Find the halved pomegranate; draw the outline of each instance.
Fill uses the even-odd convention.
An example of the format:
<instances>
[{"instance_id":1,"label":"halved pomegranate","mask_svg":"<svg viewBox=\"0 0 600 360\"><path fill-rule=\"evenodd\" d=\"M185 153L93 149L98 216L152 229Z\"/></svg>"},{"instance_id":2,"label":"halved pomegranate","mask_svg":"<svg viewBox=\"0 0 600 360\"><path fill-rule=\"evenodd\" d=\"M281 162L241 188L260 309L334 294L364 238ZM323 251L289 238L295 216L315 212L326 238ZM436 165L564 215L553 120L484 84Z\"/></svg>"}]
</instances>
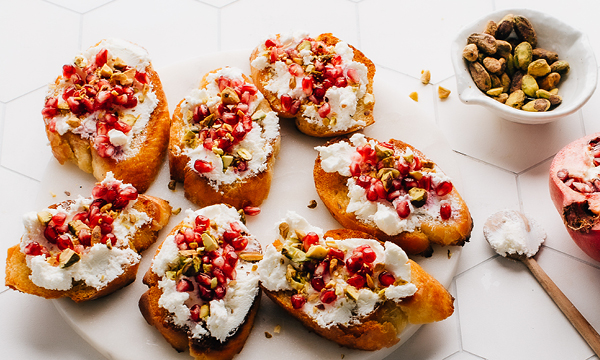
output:
<instances>
[{"instance_id":1,"label":"halved pomegranate","mask_svg":"<svg viewBox=\"0 0 600 360\"><path fill-rule=\"evenodd\" d=\"M578 246L589 256L597 261L600 261L600 166L600 132L579 139L566 146L557 153L551 165L549 173L549 187L551 198L563 221L569 234Z\"/></svg>"}]
</instances>

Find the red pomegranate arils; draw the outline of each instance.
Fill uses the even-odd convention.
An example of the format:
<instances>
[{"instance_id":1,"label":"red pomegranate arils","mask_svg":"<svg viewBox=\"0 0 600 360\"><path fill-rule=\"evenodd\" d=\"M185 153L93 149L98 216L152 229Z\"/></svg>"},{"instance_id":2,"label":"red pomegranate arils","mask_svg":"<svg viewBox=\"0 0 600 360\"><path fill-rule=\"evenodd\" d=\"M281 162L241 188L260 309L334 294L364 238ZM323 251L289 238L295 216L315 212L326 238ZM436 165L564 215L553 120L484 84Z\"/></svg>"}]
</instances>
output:
<instances>
[{"instance_id":1,"label":"red pomegranate arils","mask_svg":"<svg viewBox=\"0 0 600 360\"><path fill-rule=\"evenodd\" d=\"M396 279L392 273L385 271L384 271L380 273L379 277L379 281L382 287L387 287L394 284Z\"/></svg>"},{"instance_id":2,"label":"red pomegranate arils","mask_svg":"<svg viewBox=\"0 0 600 360\"><path fill-rule=\"evenodd\" d=\"M443 220L448 220L451 216L452 212L451 205L448 203L442 203L440 209L440 215Z\"/></svg>"},{"instance_id":3,"label":"red pomegranate arils","mask_svg":"<svg viewBox=\"0 0 600 360\"><path fill-rule=\"evenodd\" d=\"M320 107L319 106L318 113L321 118L326 118L329 113L330 113L331 109L331 108L328 102L324 102Z\"/></svg>"},{"instance_id":4,"label":"red pomegranate arils","mask_svg":"<svg viewBox=\"0 0 600 360\"><path fill-rule=\"evenodd\" d=\"M447 181L443 181L437 186L436 190L436 194L439 196L444 196L451 192L453 187L451 183Z\"/></svg>"},{"instance_id":5,"label":"red pomegranate arils","mask_svg":"<svg viewBox=\"0 0 600 360\"><path fill-rule=\"evenodd\" d=\"M410 209L409 202L406 200L401 200L396 204L395 208L398 215L401 219L403 219L407 218L410 214L411 210Z\"/></svg>"},{"instance_id":6,"label":"red pomegranate arils","mask_svg":"<svg viewBox=\"0 0 600 360\"><path fill-rule=\"evenodd\" d=\"M194 164L194 169L200 173L206 173L211 171L214 169L214 165L211 163L207 161L201 160L196 160Z\"/></svg>"},{"instance_id":7,"label":"red pomegranate arils","mask_svg":"<svg viewBox=\"0 0 600 360\"><path fill-rule=\"evenodd\" d=\"M324 291L323 291L320 296L320 300L325 304L329 304L335 302L335 301L337 298L337 296L334 289L329 289Z\"/></svg>"},{"instance_id":8,"label":"red pomegranate arils","mask_svg":"<svg viewBox=\"0 0 600 360\"><path fill-rule=\"evenodd\" d=\"M299 294L293 294L291 298L292 307L297 310L302 308L306 302L306 298L303 295Z\"/></svg>"},{"instance_id":9,"label":"red pomegranate arils","mask_svg":"<svg viewBox=\"0 0 600 360\"><path fill-rule=\"evenodd\" d=\"M353 286L358 289L364 287L366 283L366 279L364 276L357 274L356 274L349 278L348 277L347 283L352 286Z\"/></svg>"},{"instance_id":10,"label":"red pomegranate arils","mask_svg":"<svg viewBox=\"0 0 600 360\"><path fill-rule=\"evenodd\" d=\"M243 208L245 215L251 216L255 216L261 213L259 212L261 211L259 207L249 206L247 206Z\"/></svg>"},{"instance_id":11,"label":"red pomegranate arils","mask_svg":"<svg viewBox=\"0 0 600 360\"><path fill-rule=\"evenodd\" d=\"M315 291L319 292L326 287L323 279L322 277L315 277L311 279L311 285Z\"/></svg>"},{"instance_id":12,"label":"red pomegranate arils","mask_svg":"<svg viewBox=\"0 0 600 360\"><path fill-rule=\"evenodd\" d=\"M191 281L186 279L182 279L178 281L176 285L176 290L179 292L189 292L194 290L194 287Z\"/></svg>"}]
</instances>

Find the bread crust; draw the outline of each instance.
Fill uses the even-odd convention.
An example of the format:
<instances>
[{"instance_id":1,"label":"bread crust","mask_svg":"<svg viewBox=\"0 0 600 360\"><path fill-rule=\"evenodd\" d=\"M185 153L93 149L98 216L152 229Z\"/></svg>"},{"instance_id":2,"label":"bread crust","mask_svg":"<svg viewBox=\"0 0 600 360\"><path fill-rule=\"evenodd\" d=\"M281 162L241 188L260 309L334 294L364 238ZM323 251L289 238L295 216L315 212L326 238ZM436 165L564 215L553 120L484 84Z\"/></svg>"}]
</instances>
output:
<instances>
[{"instance_id":1,"label":"bread crust","mask_svg":"<svg viewBox=\"0 0 600 360\"><path fill-rule=\"evenodd\" d=\"M418 289L416 293L397 304L391 300L387 300L376 308L373 312L361 319L359 324L349 326L337 325L326 328L320 327L312 318L302 311L295 310L291 303L292 291L270 291L262 286L262 288L267 296L291 315L300 321L304 326L325 338L349 348L372 351L392 346L400 340L399 336L407 323L422 324L440 321L452 315L454 308L453 304L454 299L440 283L413 261L409 260L411 267L411 281ZM339 229L326 232L323 237L338 240L353 238L372 239L376 237L360 231L347 229Z\"/></svg>"},{"instance_id":2,"label":"bread crust","mask_svg":"<svg viewBox=\"0 0 600 360\"><path fill-rule=\"evenodd\" d=\"M20 249L20 245L16 245L8 249L7 255L5 284L12 289L50 299L68 297L77 302L81 302L100 298L130 284L135 280L139 263L124 268L124 273L99 290L87 285L81 281L73 282L72 288L68 290L51 290L36 285L30 280L31 270L27 265L26 256ZM158 231L168 223L172 211L167 201L143 194L138 197L138 202L133 206L137 210L145 212L152 218L152 222L141 227L131 239L134 250L138 253L142 252L155 242L158 236Z\"/></svg>"},{"instance_id":3,"label":"bread crust","mask_svg":"<svg viewBox=\"0 0 600 360\"><path fill-rule=\"evenodd\" d=\"M93 175L97 181L102 181L109 171L113 172L114 176L126 183L130 183L142 193L146 191L158 174L168 146L170 119L167 101L159 76L150 63L145 69L157 98L159 102L150 117L145 129L140 133L134 136L134 148L138 150L134 155L122 160L118 161L110 157L101 157L93 146L93 139L84 139L68 130L63 136L50 130L49 122L45 122L45 129L54 156L62 165L69 161L74 163L82 170ZM57 85L63 77L59 76L56 80Z\"/></svg>"},{"instance_id":4,"label":"bread crust","mask_svg":"<svg viewBox=\"0 0 600 360\"><path fill-rule=\"evenodd\" d=\"M381 241L391 241L400 246L407 254L416 255L431 256L433 251L432 244L438 244L444 246L456 245L463 246L470 238L473 222L469 210L454 186L448 195L461 204L459 215L443 222L435 219L423 221L420 226L412 232L402 232L396 235L389 235L372 224L359 220L354 213L350 213L346 211L349 202L347 182L348 177L343 176L336 172L329 173L322 169L320 156L317 156L313 171L314 180L316 189L321 199L332 215L340 224L346 228L358 230L373 235ZM392 139L387 142L391 144L397 149L403 150L409 148L422 159L432 162L422 152L410 145L399 140ZM330 140L326 145L341 141L347 141L346 136Z\"/></svg>"},{"instance_id":5,"label":"bread crust","mask_svg":"<svg viewBox=\"0 0 600 360\"><path fill-rule=\"evenodd\" d=\"M254 298L253 303L244 320L238 327L236 332L223 342L211 337L200 340L189 337L186 329L176 325L170 321L170 315L167 310L159 306L159 300L164 292L157 286L161 278L153 272L152 267L147 270L143 278L143 283L150 288L142 295L138 303L139 308L148 325L155 326L171 346L179 352L189 351L191 356L197 360L224 360L231 359L242 350L253 326L256 315L260 306L261 294L260 288ZM186 226L182 222L175 226L167 236L175 235ZM158 254L164 243L163 241L155 253Z\"/></svg>"},{"instance_id":6,"label":"bread crust","mask_svg":"<svg viewBox=\"0 0 600 360\"><path fill-rule=\"evenodd\" d=\"M184 154L182 150L186 148L182 138L191 127L185 123L182 105L185 100L181 100L174 111L170 133L169 148L169 160L171 179L183 184L186 198L198 206L203 207L224 202L239 209L249 206L255 207L260 205L268 196L272 179L275 160L279 152L281 140L279 136L269 142L273 150L266 159L266 169L256 174L239 179L229 184L220 184L216 190L212 185L210 180L197 172L188 165L191 161L190 157ZM256 108L266 113L272 110L268 102L263 99ZM208 85L207 76L221 69L216 69L204 75L199 87L203 88ZM251 79L243 75L244 81L252 83Z\"/></svg>"},{"instance_id":7,"label":"bread crust","mask_svg":"<svg viewBox=\"0 0 600 360\"><path fill-rule=\"evenodd\" d=\"M277 112L280 117L294 119L296 127L304 134L315 137L332 137L350 133L364 128L374 123L373 109L374 101L365 105L365 97L358 99L356 111L354 117L364 121L366 125L354 125L346 129L333 131L330 127L323 124L317 124L309 122L302 116L307 100L304 100L300 110L295 114L284 110L282 106L281 101L275 93L266 89L265 86L272 76L269 69L260 70L251 66L251 76L257 86L261 92L269 102L272 108ZM367 68L367 74L368 82L366 85L366 94L373 95L373 82L376 69L374 63L369 59L359 50L349 44L347 45L353 50L354 56L353 61L364 64ZM315 40L324 42L327 46L333 46L341 41L330 33L324 33L317 36ZM261 52L259 46L252 51L250 58L250 63L259 56Z\"/></svg>"}]
</instances>

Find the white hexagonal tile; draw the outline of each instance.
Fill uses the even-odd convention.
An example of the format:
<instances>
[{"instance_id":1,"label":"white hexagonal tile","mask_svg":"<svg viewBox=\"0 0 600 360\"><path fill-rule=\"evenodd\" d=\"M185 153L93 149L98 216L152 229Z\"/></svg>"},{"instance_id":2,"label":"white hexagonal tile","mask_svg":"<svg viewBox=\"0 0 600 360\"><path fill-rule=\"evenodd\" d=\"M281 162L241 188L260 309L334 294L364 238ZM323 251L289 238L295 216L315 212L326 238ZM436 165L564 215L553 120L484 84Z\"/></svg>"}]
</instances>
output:
<instances>
[{"instance_id":1,"label":"white hexagonal tile","mask_svg":"<svg viewBox=\"0 0 600 360\"><path fill-rule=\"evenodd\" d=\"M295 31L307 31L314 36L323 33L330 33L342 40L362 50L358 40L356 4L343 0L322 1L316 0L308 0L294 3L294 8L283 6L273 6L273 2L269 0L258 0L254 1L239 1L221 9L221 50L252 49L269 36L278 33L287 33ZM239 26L235 24L248 24Z\"/></svg>"},{"instance_id":2,"label":"white hexagonal tile","mask_svg":"<svg viewBox=\"0 0 600 360\"><path fill-rule=\"evenodd\" d=\"M0 166L0 196L4 205L0 207L0 226L3 230L3 235L0 239L0 268L5 270L7 249L18 244L23 231L22 219L22 215L29 211L35 211L32 207L38 192L39 182L10 170ZM5 289L4 282L0 284L0 290Z\"/></svg>"},{"instance_id":3,"label":"white hexagonal tile","mask_svg":"<svg viewBox=\"0 0 600 360\"><path fill-rule=\"evenodd\" d=\"M480 357L465 351L461 351L454 354L447 358L446 360L481 360L484 359Z\"/></svg>"},{"instance_id":4,"label":"white hexagonal tile","mask_svg":"<svg viewBox=\"0 0 600 360\"><path fill-rule=\"evenodd\" d=\"M520 172L544 160L553 155L565 145L583 135L583 129L580 111L551 123L536 125L519 124L500 118L481 106L463 104L456 94L456 85L454 77L440 84L452 91L450 97L444 101L439 101L437 106L439 125L449 140L453 149L460 152L516 173Z\"/></svg>"},{"instance_id":5,"label":"white hexagonal tile","mask_svg":"<svg viewBox=\"0 0 600 360\"><path fill-rule=\"evenodd\" d=\"M50 359L75 360L85 359L92 360L101 360L105 359L73 330L58 314L51 301L44 299L10 290L0 294L0 306L4 309L10 309L10 311L4 311L2 321L3 325L0 329L3 357L7 359L38 359L42 357Z\"/></svg>"},{"instance_id":6,"label":"white hexagonal tile","mask_svg":"<svg viewBox=\"0 0 600 360\"><path fill-rule=\"evenodd\" d=\"M78 47L80 16L70 11L40 0L22 0L24 1L0 2L0 47L9 52L0 57L0 77L4 86L0 86L0 101L6 102L35 89L41 87L55 79L64 63Z\"/></svg>"},{"instance_id":7,"label":"white hexagonal tile","mask_svg":"<svg viewBox=\"0 0 600 360\"><path fill-rule=\"evenodd\" d=\"M445 359L450 355L460 351L460 326L458 322L458 317L456 313L456 300L455 303L455 313L448 318L440 322L422 325L416 333L405 343L393 353L384 359L387 360L406 360L417 359L440 360ZM456 296L454 283L450 289L453 296Z\"/></svg>"},{"instance_id":8,"label":"white hexagonal tile","mask_svg":"<svg viewBox=\"0 0 600 360\"><path fill-rule=\"evenodd\" d=\"M147 49L155 67L160 74L160 68L182 60L196 57L210 53L218 50L218 10L211 6L191 0L174 0L166 2L157 0L144 1L143 7L139 2L129 0L124 0L111 3L87 13L83 17L82 46L86 48L105 38L121 38L134 42ZM109 26L107 19L114 19L116 13L127 21L127 26Z\"/></svg>"},{"instance_id":9,"label":"white hexagonal tile","mask_svg":"<svg viewBox=\"0 0 600 360\"><path fill-rule=\"evenodd\" d=\"M41 111L46 93L46 88L41 88L6 104L4 125L2 137L0 164L12 170L38 180L42 178L43 173L48 161L52 156L48 140L46 136Z\"/></svg>"},{"instance_id":10,"label":"white hexagonal tile","mask_svg":"<svg viewBox=\"0 0 600 360\"><path fill-rule=\"evenodd\" d=\"M421 70L430 69L432 82L436 83L454 74L449 56L451 40L463 25L488 12L493 10L492 3L471 0L461 2L461 7L467 7L471 10L467 12L458 11L454 2L439 2L425 6L423 2L395 2L374 0L358 3L362 47L364 52L372 57L373 61L377 63L419 79Z\"/></svg>"},{"instance_id":11,"label":"white hexagonal tile","mask_svg":"<svg viewBox=\"0 0 600 360\"><path fill-rule=\"evenodd\" d=\"M600 90L596 90L588 102L582 108L582 113L585 130L586 135L598 132L600 132L600 122L598 116L600 112Z\"/></svg>"},{"instance_id":12,"label":"white hexagonal tile","mask_svg":"<svg viewBox=\"0 0 600 360\"><path fill-rule=\"evenodd\" d=\"M460 318L463 350L490 360L513 359L517 360L542 359L587 359L591 354L591 350L524 265L518 262L498 256L476 267L457 277L457 295L460 300L458 312ZM594 296L590 290L590 297Z\"/></svg>"},{"instance_id":13,"label":"white hexagonal tile","mask_svg":"<svg viewBox=\"0 0 600 360\"><path fill-rule=\"evenodd\" d=\"M523 204L523 211L540 223L547 233L547 238L544 245L571 255L589 262L593 262L573 241L566 230L561 217L559 213L556 209L550 197L549 190L549 171L552 160L552 158L538 165L519 175L518 179L521 197Z\"/></svg>"},{"instance_id":14,"label":"white hexagonal tile","mask_svg":"<svg viewBox=\"0 0 600 360\"><path fill-rule=\"evenodd\" d=\"M225 7L226 6L237 1L238 0L197 0L200 2L219 8Z\"/></svg>"},{"instance_id":15,"label":"white hexagonal tile","mask_svg":"<svg viewBox=\"0 0 600 360\"><path fill-rule=\"evenodd\" d=\"M457 158L461 171L463 187L458 189L470 210L474 225L470 241L464 245L457 272L459 274L495 255L493 251L483 236L483 226L488 217L498 211L505 209L519 209L519 201L515 174L466 156L460 154Z\"/></svg>"},{"instance_id":16,"label":"white hexagonal tile","mask_svg":"<svg viewBox=\"0 0 600 360\"><path fill-rule=\"evenodd\" d=\"M74 11L80 13L84 13L99 7L114 0L89 0L85 1L73 0L48 0L48 2L53 3L60 6Z\"/></svg>"}]
</instances>

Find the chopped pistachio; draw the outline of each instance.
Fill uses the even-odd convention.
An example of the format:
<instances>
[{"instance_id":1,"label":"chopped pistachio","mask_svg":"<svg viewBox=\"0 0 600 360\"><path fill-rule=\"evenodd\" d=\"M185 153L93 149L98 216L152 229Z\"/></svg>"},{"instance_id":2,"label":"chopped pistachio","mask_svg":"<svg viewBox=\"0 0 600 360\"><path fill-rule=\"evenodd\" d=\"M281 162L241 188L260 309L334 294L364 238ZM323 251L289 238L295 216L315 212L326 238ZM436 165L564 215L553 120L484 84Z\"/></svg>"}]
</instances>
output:
<instances>
[{"instance_id":1,"label":"chopped pistachio","mask_svg":"<svg viewBox=\"0 0 600 360\"><path fill-rule=\"evenodd\" d=\"M448 98L451 92L450 90L445 88L441 86L438 86L438 96L440 99L444 99Z\"/></svg>"},{"instance_id":2,"label":"chopped pistachio","mask_svg":"<svg viewBox=\"0 0 600 360\"><path fill-rule=\"evenodd\" d=\"M258 110L253 113L255 114L252 114L251 118L253 121L257 121L265 119L267 114L265 112L261 110Z\"/></svg>"},{"instance_id":3,"label":"chopped pistachio","mask_svg":"<svg viewBox=\"0 0 600 360\"><path fill-rule=\"evenodd\" d=\"M239 97L234 89L230 87L226 87L221 93L221 100L224 105L235 105L239 103L240 102L240 98Z\"/></svg>"},{"instance_id":4,"label":"chopped pistachio","mask_svg":"<svg viewBox=\"0 0 600 360\"><path fill-rule=\"evenodd\" d=\"M289 232L289 224L285 222L281 222L279 226L279 232L281 236L283 239L287 239Z\"/></svg>"},{"instance_id":5,"label":"chopped pistachio","mask_svg":"<svg viewBox=\"0 0 600 360\"><path fill-rule=\"evenodd\" d=\"M320 260L324 259L327 255L328 253L328 249L321 245L312 245L308 250L306 253L306 257L308 258Z\"/></svg>"},{"instance_id":6,"label":"chopped pistachio","mask_svg":"<svg viewBox=\"0 0 600 360\"><path fill-rule=\"evenodd\" d=\"M241 148L237 150L237 154L244 160L248 161L252 160L252 155L248 150Z\"/></svg>"},{"instance_id":7,"label":"chopped pistachio","mask_svg":"<svg viewBox=\"0 0 600 360\"><path fill-rule=\"evenodd\" d=\"M357 299L358 301L359 294L357 289L353 286L350 286L350 285L345 288L345 294L350 298L356 301Z\"/></svg>"},{"instance_id":8,"label":"chopped pistachio","mask_svg":"<svg viewBox=\"0 0 600 360\"><path fill-rule=\"evenodd\" d=\"M220 158L222 158L223 166L223 170L225 171L232 163L234 159L234 157L230 155L224 155Z\"/></svg>"},{"instance_id":9,"label":"chopped pistachio","mask_svg":"<svg viewBox=\"0 0 600 360\"><path fill-rule=\"evenodd\" d=\"M203 304L200 309L199 317L203 319L209 316L210 314L210 309L209 304Z\"/></svg>"},{"instance_id":10,"label":"chopped pistachio","mask_svg":"<svg viewBox=\"0 0 600 360\"><path fill-rule=\"evenodd\" d=\"M250 251L244 251L246 252L241 252L239 253L239 257L241 260L254 262L252 261L258 261L262 260L263 256L260 252Z\"/></svg>"},{"instance_id":11,"label":"chopped pistachio","mask_svg":"<svg viewBox=\"0 0 600 360\"><path fill-rule=\"evenodd\" d=\"M212 251L217 249L218 247L218 245L214 238L207 233L206 232L202 234L202 238L204 246L207 251Z\"/></svg>"},{"instance_id":12,"label":"chopped pistachio","mask_svg":"<svg viewBox=\"0 0 600 360\"><path fill-rule=\"evenodd\" d=\"M74 264L80 260L81 258L79 254L73 250L69 248L67 248L60 253L58 257L58 262L60 267L62 268L66 268Z\"/></svg>"},{"instance_id":13,"label":"chopped pistachio","mask_svg":"<svg viewBox=\"0 0 600 360\"><path fill-rule=\"evenodd\" d=\"M105 78L109 78L111 77L113 73L113 69L107 64L104 64L102 68L100 70L100 75Z\"/></svg>"},{"instance_id":14,"label":"chopped pistachio","mask_svg":"<svg viewBox=\"0 0 600 360\"><path fill-rule=\"evenodd\" d=\"M46 225L49 223L52 218L52 214L48 211L45 210L37 213L37 218L40 223L45 226Z\"/></svg>"}]
</instances>

